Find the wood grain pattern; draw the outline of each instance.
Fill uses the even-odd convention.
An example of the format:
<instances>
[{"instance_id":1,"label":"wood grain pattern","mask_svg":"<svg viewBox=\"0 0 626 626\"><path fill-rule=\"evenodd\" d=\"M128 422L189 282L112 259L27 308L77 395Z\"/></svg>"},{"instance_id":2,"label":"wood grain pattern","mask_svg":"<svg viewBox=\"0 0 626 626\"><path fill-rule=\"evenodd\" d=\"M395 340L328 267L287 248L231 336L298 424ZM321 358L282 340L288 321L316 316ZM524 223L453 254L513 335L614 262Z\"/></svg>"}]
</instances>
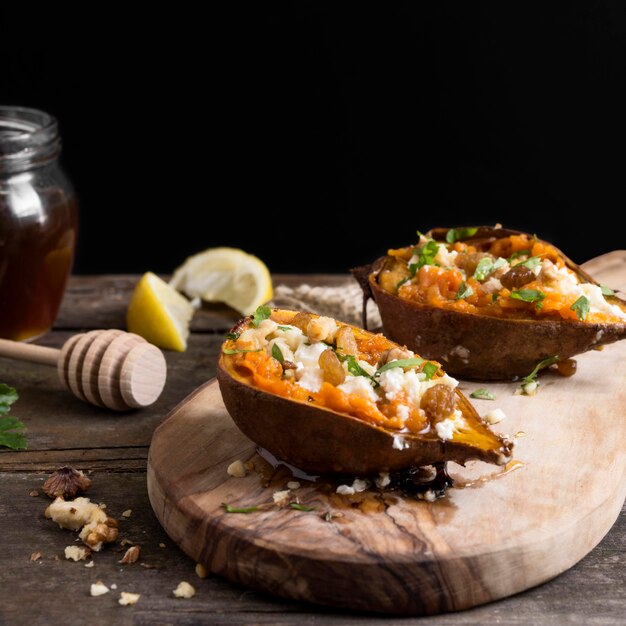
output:
<instances>
[{"instance_id":1,"label":"wood grain pattern","mask_svg":"<svg viewBox=\"0 0 626 626\"><path fill-rule=\"evenodd\" d=\"M524 465L518 470L499 477L500 469L476 462L452 470L460 488L451 489L447 498L430 504L393 495L371 495L381 505L365 513L343 497L325 493L311 483L297 491L300 501L317 509L310 513L274 508L248 515L224 513L222 502L243 508L273 501L272 492L285 488L285 475L265 488L256 472L242 479L228 477L226 467L237 458L261 465L252 443L238 431L225 410L216 382L209 382L179 406L154 434L148 462L148 491L154 511L170 536L193 558L206 564L211 570L234 581L283 596L353 609L417 615L462 609L510 595L546 581L572 566L597 544L613 524L626 496L626 427L622 407L626 400L626 343L581 356L577 376L567 379L546 372L537 397L515 396L515 383L488 384L498 401L475 401L480 413L500 405L509 417L495 428L513 435L521 432L514 457ZM319 515L327 511L342 513L343 517L325 522ZM482 385L462 383L462 391L468 392Z\"/></svg>"}]
</instances>

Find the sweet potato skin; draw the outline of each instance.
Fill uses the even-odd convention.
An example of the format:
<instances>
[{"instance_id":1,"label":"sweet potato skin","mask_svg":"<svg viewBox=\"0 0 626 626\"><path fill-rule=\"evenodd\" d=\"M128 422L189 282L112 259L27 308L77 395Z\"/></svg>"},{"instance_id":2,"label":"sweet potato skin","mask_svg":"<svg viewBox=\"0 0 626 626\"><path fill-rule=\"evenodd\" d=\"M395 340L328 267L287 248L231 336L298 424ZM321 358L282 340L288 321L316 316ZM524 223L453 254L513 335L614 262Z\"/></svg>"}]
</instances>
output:
<instances>
[{"instance_id":1,"label":"sweet potato skin","mask_svg":"<svg viewBox=\"0 0 626 626\"><path fill-rule=\"evenodd\" d=\"M228 356L222 354L218 362L217 377L226 408L240 430L254 442L277 457L311 474L348 474L369 475L419 465L426 465L451 460L462 464L471 458L501 465L511 458L512 443L496 434L485 424L469 401L456 389L457 406L478 437L476 446L454 441L442 441L433 433L418 435L407 433L400 434L324 407L287 398L255 388L232 367ZM232 331L243 331L251 318L245 318ZM402 449L393 446L395 438Z\"/></svg>"},{"instance_id":2,"label":"sweet potato skin","mask_svg":"<svg viewBox=\"0 0 626 626\"><path fill-rule=\"evenodd\" d=\"M449 374L463 378L485 380L509 380L528 375L541 360L556 355L563 360L597 347L626 338L626 323L598 324L567 320L502 319L441 309L405 300L384 290L378 285L377 276L385 261L384 257L370 265L365 291L375 299L380 311L385 333L391 339L419 353L425 358L439 360ZM482 226L474 236L466 240L507 237L521 232ZM588 282L599 284L565 255L559 251L567 266ZM447 229L437 228L427 234L438 241L444 240ZM612 295L610 301L624 308L626 302Z\"/></svg>"}]
</instances>

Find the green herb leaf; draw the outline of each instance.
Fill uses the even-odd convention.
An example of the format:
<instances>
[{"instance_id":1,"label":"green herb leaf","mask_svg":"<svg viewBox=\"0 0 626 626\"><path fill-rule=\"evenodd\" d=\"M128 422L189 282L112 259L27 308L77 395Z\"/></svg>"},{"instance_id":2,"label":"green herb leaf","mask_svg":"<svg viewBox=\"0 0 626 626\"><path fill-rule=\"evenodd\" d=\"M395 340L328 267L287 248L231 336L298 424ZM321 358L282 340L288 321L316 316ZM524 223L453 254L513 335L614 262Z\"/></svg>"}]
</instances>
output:
<instances>
[{"instance_id":1,"label":"green herb leaf","mask_svg":"<svg viewBox=\"0 0 626 626\"><path fill-rule=\"evenodd\" d=\"M418 357L413 357L415 358L401 359L389 362L384 365L377 370L375 374L377 376L383 372L393 368L399 367L404 368L421 366L425 361L425 359Z\"/></svg>"},{"instance_id":2,"label":"green herb leaf","mask_svg":"<svg viewBox=\"0 0 626 626\"><path fill-rule=\"evenodd\" d=\"M264 320L269 318L271 314L271 310L269 306L265 305L260 305L256 310L253 315L252 324L254 327L258 327L260 323Z\"/></svg>"},{"instance_id":3,"label":"green herb leaf","mask_svg":"<svg viewBox=\"0 0 626 626\"><path fill-rule=\"evenodd\" d=\"M457 293L454 300L464 299L474 294L473 289L469 286L463 281L460 285Z\"/></svg>"},{"instance_id":4,"label":"green herb leaf","mask_svg":"<svg viewBox=\"0 0 626 626\"><path fill-rule=\"evenodd\" d=\"M278 325L277 328L279 330L287 332L293 329L293 327L288 326Z\"/></svg>"},{"instance_id":5,"label":"green herb leaf","mask_svg":"<svg viewBox=\"0 0 626 626\"><path fill-rule=\"evenodd\" d=\"M537 267L538 267L541 262L541 260L539 256L532 256L527 259L524 261L516 265L524 266L532 270L533 269Z\"/></svg>"},{"instance_id":6,"label":"green herb leaf","mask_svg":"<svg viewBox=\"0 0 626 626\"><path fill-rule=\"evenodd\" d=\"M492 302L496 302L498 298L498 293L493 293L492 296Z\"/></svg>"},{"instance_id":7,"label":"green herb leaf","mask_svg":"<svg viewBox=\"0 0 626 626\"><path fill-rule=\"evenodd\" d=\"M293 502L292 502L288 505L293 509L306 512L316 510L317 507L312 507Z\"/></svg>"},{"instance_id":8,"label":"green herb leaf","mask_svg":"<svg viewBox=\"0 0 626 626\"><path fill-rule=\"evenodd\" d=\"M19 396L15 388L11 387L4 383L0 383L0 412L6 413L11 405L19 399ZM6 410L1 410L4 408Z\"/></svg>"},{"instance_id":9,"label":"green herb leaf","mask_svg":"<svg viewBox=\"0 0 626 626\"><path fill-rule=\"evenodd\" d=\"M3 383L0 383L0 415L4 415L0 419L0 446L4 446L16 450L27 449L27 439L21 431L25 428L25 424L16 417L6 415L10 409L11 405L20 397L15 389Z\"/></svg>"},{"instance_id":10,"label":"green herb leaf","mask_svg":"<svg viewBox=\"0 0 626 626\"><path fill-rule=\"evenodd\" d=\"M533 302L537 302L537 308L541 308L543 299L547 296L545 293L539 290L527 289L524 289L516 291L511 291L510 298L532 303Z\"/></svg>"},{"instance_id":11,"label":"green herb leaf","mask_svg":"<svg viewBox=\"0 0 626 626\"><path fill-rule=\"evenodd\" d=\"M543 360L538 363L533 370L529 375L522 379L522 385L530 383L535 381L537 377L539 371L557 362L559 358L559 355L554 355Z\"/></svg>"},{"instance_id":12,"label":"green herb leaf","mask_svg":"<svg viewBox=\"0 0 626 626\"><path fill-rule=\"evenodd\" d=\"M579 320L584 321L586 318L590 310L590 303L587 297L581 296L571 305L570 309L575 311Z\"/></svg>"},{"instance_id":13,"label":"green herb leaf","mask_svg":"<svg viewBox=\"0 0 626 626\"><path fill-rule=\"evenodd\" d=\"M258 511L260 510L258 506L244 507L234 507L228 504L222 502L222 506L227 513L239 513L246 514Z\"/></svg>"},{"instance_id":14,"label":"green herb leaf","mask_svg":"<svg viewBox=\"0 0 626 626\"><path fill-rule=\"evenodd\" d=\"M411 277L405 277L397 283L396 288L397 291L402 285L411 280Z\"/></svg>"},{"instance_id":15,"label":"green herb leaf","mask_svg":"<svg viewBox=\"0 0 626 626\"><path fill-rule=\"evenodd\" d=\"M276 359L281 365L284 363L284 357L282 352L280 348L277 343L274 343L272 347L272 357Z\"/></svg>"},{"instance_id":16,"label":"green herb leaf","mask_svg":"<svg viewBox=\"0 0 626 626\"><path fill-rule=\"evenodd\" d=\"M495 400L496 396L488 390L483 388L479 388L472 392L470 395L471 398L490 400Z\"/></svg>"},{"instance_id":17,"label":"green herb leaf","mask_svg":"<svg viewBox=\"0 0 626 626\"><path fill-rule=\"evenodd\" d=\"M475 235L478 230L478 227L461 227L463 228L450 229L446 234L446 241L449 243L453 243L457 241L466 239Z\"/></svg>"},{"instance_id":18,"label":"green herb leaf","mask_svg":"<svg viewBox=\"0 0 626 626\"><path fill-rule=\"evenodd\" d=\"M434 240L430 240L417 252L418 256L418 261L409 265L409 271L411 272L411 276L414 276L418 269L426 265L436 265L435 258L439 250L439 245Z\"/></svg>"},{"instance_id":19,"label":"green herb leaf","mask_svg":"<svg viewBox=\"0 0 626 626\"><path fill-rule=\"evenodd\" d=\"M531 253L531 249L523 249L525 250L520 250L513 253L508 259L509 263L513 260L517 259L521 256L526 256L530 254Z\"/></svg>"},{"instance_id":20,"label":"green herb leaf","mask_svg":"<svg viewBox=\"0 0 626 626\"><path fill-rule=\"evenodd\" d=\"M228 355L232 355L242 353L259 352L263 349L247 350L249 349L224 349L222 354Z\"/></svg>"},{"instance_id":21,"label":"green herb leaf","mask_svg":"<svg viewBox=\"0 0 626 626\"><path fill-rule=\"evenodd\" d=\"M604 296L613 296L615 295L615 291L603 284L600 284L601 291Z\"/></svg>"},{"instance_id":22,"label":"green herb leaf","mask_svg":"<svg viewBox=\"0 0 626 626\"><path fill-rule=\"evenodd\" d=\"M335 351L335 353L341 362L347 362L347 368L349 373L354 376L362 376L367 378L371 380L375 387L379 386L379 382L371 375L364 369L360 366L355 356L354 355L346 354L345 355Z\"/></svg>"},{"instance_id":23,"label":"green herb leaf","mask_svg":"<svg viewBox=\"0 0 626 626\"><path fill-rule=\"evenodd\" d=\"M435 374L439 369L439 367L435 364L431 362L428 362L423 366L422 371L426 376L426 380L431 380Z\"/></svg>"},{"instance_id":24,"label":"green herb leaf","mask_svg":"<svg viewBox=\"0 0 626 626\"><path fill-rule=\"evenodd\" d=\"M225 335L225 336L226 339L231 340L236 340L240 337L240 333L236 332L230 332Z\"/></svg>"},{"instance_id":25,"label":"green herb leaf","mask_svg":"<svg viewBox=\"0 0 626 626\"><path fill-rule=\"evenodd\" d=\"M481 281L485 280L488 275L491 274L494 268L494 263L492 259L488 257L483 257L479 262L476 267L475 271L473 275L474 279Z\"/></svg>"}]
</instances>

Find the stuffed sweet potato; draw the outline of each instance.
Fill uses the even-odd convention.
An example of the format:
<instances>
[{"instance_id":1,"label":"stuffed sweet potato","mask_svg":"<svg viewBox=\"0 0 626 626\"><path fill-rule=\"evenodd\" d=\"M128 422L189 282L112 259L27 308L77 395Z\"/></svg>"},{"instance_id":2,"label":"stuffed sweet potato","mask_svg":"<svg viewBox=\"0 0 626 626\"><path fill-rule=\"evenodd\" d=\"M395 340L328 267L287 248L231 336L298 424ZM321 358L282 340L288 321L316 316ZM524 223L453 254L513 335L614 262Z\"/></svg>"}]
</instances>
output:
<instances>
[{"instance_id":1,"label":"stuffed sweet potato","mask_svg":"<svg viewBox=\"0 0 626 626\"><path fill-rule=\"evenodd\" d=\"M311 473L368 474L452 460L462 463L470 458L503 465L510 459L512 444L490 430L466 398L456 388L458 382L444 374L438 363L427 361L383 337L331 319L310 314L261 307L253 317L244 318L231 332L223 347L218 366L218 379L225 405L238 427L253 441L281 459Z\"/></svg>"},{"instance_id":2,"label":"stuffed sweet potato","mask_svg":"<svg viewBox=\"0 0 626 626\"><path fill-rule=\"evenodd\" d=\"M564 360L582 352L626 337L626 303L605 286L601 286L553 245L526 233L495 227L470 227L453 229L436 228L421 236L417 245L395 250L366 268L354 270L367 296L373 296L379 308L385 331L389 337L429 358L443 361L448 372L461 377L480 379L508 379L528 375L538 363L551 356Z\"/></svg>"}]
</instances>

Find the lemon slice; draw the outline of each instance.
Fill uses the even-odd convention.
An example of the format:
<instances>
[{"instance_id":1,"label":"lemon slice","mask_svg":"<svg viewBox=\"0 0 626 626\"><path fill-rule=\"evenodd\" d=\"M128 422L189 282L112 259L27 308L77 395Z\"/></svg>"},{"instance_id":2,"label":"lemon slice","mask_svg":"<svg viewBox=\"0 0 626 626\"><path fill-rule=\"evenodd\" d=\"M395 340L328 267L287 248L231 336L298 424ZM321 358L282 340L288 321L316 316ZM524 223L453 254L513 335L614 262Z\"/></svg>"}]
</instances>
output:
<instances>
[{"instance_id":1,"label":"lemon slice","mask_svg":"<svg viewBox=\"0 0 626 626\"><path fill-rule=\"evenodd\" d=\"M186 349L189 332L189 323L194 313L194 309L191 303L173 288L153 273L148 271L142 277L137 284L131 298L127 313L127 326L128 330L141 336L158 347L182 352Z\"/></svg>"},{"instance_id":2,"label":"lemon slice","mask_svg":"<svg viewBox=\"0 0 626 626\"><path fill-rule=\"evenodd\" d=\"M174 273L170 285L192 298L199 297L208 302L224 302L244 315L252 314L256 308L272 299L273 295L272 282L268 268L260 259L239 249L223 247L209 249L188 258Z\"/></svg>"}]
</instances>

